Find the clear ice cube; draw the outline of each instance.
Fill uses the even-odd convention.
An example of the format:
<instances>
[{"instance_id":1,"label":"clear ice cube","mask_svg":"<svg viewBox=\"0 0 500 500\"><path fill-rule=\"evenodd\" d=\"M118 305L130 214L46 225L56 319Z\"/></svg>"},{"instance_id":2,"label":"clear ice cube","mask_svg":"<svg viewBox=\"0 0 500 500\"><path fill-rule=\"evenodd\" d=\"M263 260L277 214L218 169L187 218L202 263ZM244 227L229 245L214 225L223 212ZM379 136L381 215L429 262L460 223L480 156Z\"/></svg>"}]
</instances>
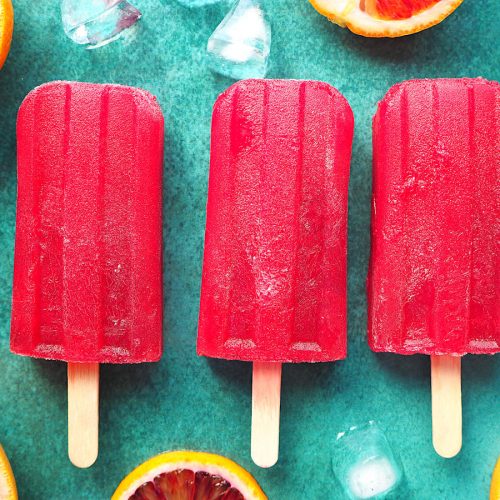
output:
<instances>
[{"instance_id":1,"label":"clear ice cube","mask_svg":"<svg viewBox=\"0 0 500 500\"><path fill-rule=\"evenodd\" d=\"M399 458L390 445L385 435L376 422L372 421L360 426L352 427L347 431L338 434L334 445L333 456L333 466L335 474L347 497L352 500L371 499L397 499L406 494L406 485L403 469Z\"/></svg>"},{"instance_id":2,"label":"clear ice cube","mask_svg":"<svg viewBox=\"0 0 500 500\"><path fill-rule=\"evenodd\" d=\"M67 36L77 44L87 45L88 48L96 48L106 44L116 39L127 29L134 25L142 14L126 0L61 0L61 13L64 30Z\"/></svg>"},{"instance_id":3,"label":"clear ice cube","mask_svg":"<svg viewBox=\"0 0 500 500\"><path fill-rule=\"evenodd\" d=\"M267 73L271 42L271 29L265 13L258 0L238 0L208 40L207 49L208 62L211 69L216 72L234 79L263 78Z\"/></svg>"}]
</instances>

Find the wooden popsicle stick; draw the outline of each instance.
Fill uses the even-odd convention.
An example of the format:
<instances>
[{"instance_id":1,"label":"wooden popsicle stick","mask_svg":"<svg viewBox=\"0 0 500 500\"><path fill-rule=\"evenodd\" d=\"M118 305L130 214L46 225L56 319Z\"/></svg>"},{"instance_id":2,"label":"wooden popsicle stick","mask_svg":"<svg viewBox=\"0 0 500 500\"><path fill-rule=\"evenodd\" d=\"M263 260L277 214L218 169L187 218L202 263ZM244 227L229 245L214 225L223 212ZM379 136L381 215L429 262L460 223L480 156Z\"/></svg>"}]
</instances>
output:
<instances>
[{"instance_id":1,"label":"wooden popsicle stick","mask_svg":"<svg viewBox=\"0 0 500 500\"><path fill-rule=\"evenodd\" d=\"M97 460L98 450L99 402L99 363L68 363L68 452L70 460L75 466L82 468L90 467Z\"/></svg>"},{"instance_id":2,"label":"wooden popsicle stick","mask_svg":"<svg viewBox=\"0 0 500 500\"><path fill-rule=\"evenodd\" d=\"M282 363L253 362L252 402L251 452L252 458L256 465L265 468L273 466L278 461L279 443L280 405L281 375L282 371Z\"/></svg>"},{"instance_id":3,"label":"wooden popsicle stick","mask_svg":"<svg viewBox=\"0 0 500 500\"><path fill-rule=\"evenodd\" d=\"M458 454L462 445L462 413L461 390L461 358L455 356L431 356L431 380L432 402L432 422L433 444L437 453L445 458L451 458Z\"/></svg>"}]
</instances>

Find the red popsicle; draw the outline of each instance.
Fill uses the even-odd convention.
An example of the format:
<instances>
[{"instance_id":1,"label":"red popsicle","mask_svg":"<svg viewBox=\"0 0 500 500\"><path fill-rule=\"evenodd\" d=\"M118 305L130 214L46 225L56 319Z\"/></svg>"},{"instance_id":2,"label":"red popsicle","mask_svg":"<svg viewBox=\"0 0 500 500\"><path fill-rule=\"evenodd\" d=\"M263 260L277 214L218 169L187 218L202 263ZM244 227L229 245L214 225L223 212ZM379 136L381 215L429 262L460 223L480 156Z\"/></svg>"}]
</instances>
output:
<instances>
[{"instance_id":1,"label":"red popsicle","mask_svg":"<svg viewBox=\"0 0 500 500\"><path fill-rule=\"evenodd\" d=\"M198 344L198 353L205 356L254 362L252 457L259 465L270 466L277 460L281 363L331 361L346 357L346 247L347 199L353 120L351 109L340 93L328 84L313 81L247 80L235 84L218 98L213 112L210 174ZM274 412L272 421L257 423L261 396L268 399L267 409ZM270 443L262 442L256 434L267 430Z\"/></svg>"},{"instance_id":2,"label":"red popsicle","mask_svg":"<svg viewBox=\"0 0 500 500\"><path fill-rule=\"evenodd\" d=\"M374 155L372 230L372 250L368 286L369 314L369 342L372 350L409 354L418 353L432 355L434 440L437 451L449 457L459 452L461 441L460 377L460 356L467 354L492 354L500 351L498 280L499 256L499 216L500 112L500 85L483 79L410 80L393 87L379 105L373 124ZM444 432L438 431L438 404L455 406L456 419L444 415ZM454 392L443 385L444 394L436 395L444 376L454 385ZM451 428L455 421L455 434Z\"/></svg>"},{"instance_id":3,"label":"red popsicle","mask_svg":"<svg viewBox=\"0 0 500 500\"><path fill-rule=\"evenodd\" d=\"M11 350L17 354L69 362L70 457L78 465L90 466L97 454L97 434L89 438L82 430L72 429L72 384L87 376L87 389L97 405L98 385L98 363L135 363L160 360L162 350L161 211L161 188L163 137L163 116L155 98L143 90L115 85L102 85L68 82L53 82L34 89L21 105L18 120L18 194L11 335ZM72 438L94 444L86 453L74 448Z\"/></svg>"}]
</instances>

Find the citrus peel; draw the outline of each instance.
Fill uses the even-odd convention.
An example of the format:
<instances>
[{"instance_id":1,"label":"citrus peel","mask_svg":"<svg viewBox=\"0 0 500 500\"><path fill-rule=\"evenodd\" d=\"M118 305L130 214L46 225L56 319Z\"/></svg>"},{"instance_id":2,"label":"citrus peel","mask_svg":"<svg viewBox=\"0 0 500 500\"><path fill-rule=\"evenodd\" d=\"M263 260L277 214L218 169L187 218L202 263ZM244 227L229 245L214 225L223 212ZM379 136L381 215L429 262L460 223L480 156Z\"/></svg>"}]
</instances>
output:
<instances>
[{"instance_id":1,"label":"citrus peel","mask_svg":"<svg viewBox=\"0 0 500 500\"><path fill-rule=\"evenodd\" d=\"M14 15L11 0L0 0L0 68L2 67L7 57L10 47L12 37L14 21Z\"/></svg>"},{"instance_id":2,"label":"citrus peel","mask_svg":"<svg viewBox=\"0 0 500 500\"><path fill-rule=\"evenodd\" d=\"M490 489L490 500L500 500L500 456L497 461L493 472Z\"/></svg>"},{"instance_id":3,"label":"citrus peel","mask_svg":"<svg viewBox=\"0 0 500 500\"><path fill-rule=\"evenodd\" d=\"M5 500L18 500L17 490L14 475L8 459L2 446L0 444L0 499Z\"/></svg>"}]
</instances>

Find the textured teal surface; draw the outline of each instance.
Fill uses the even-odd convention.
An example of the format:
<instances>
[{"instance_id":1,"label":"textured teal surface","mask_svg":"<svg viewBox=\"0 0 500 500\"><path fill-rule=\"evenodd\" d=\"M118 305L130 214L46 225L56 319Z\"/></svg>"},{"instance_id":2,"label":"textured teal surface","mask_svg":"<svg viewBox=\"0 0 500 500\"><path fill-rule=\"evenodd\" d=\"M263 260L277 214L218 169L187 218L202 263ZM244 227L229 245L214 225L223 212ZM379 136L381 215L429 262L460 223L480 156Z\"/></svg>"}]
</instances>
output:
<instances>
[{"instance_id":1,"label":"textured teal surface","mask_svg":"<svg viewBox=\"0 0 500 500\"><path fill-rule=\"evenodd\" d=\"M192 448L226 454L252 471L272 500L342 499L331 472L330 459L331 442L339 430L372 419L379 421L402 458L415 500L473 500L486 498L490 475L500 450L500 357L468 356L463 361L464 447L459 457L449 461L439 458L432 450L430 422L429 362L424 356L373 355L366 343L366 306L364 285L369 251L369 222L371 175L371 118L377 102L391 85L401 80L418 77L480 76L500 80L498 0L468 0L441 26L401 40L366 40L332 25L313 10L307 0L263 0L274 29L270 77L320 79L335 85L350 100L356 121L350 192L349 239L349 357L343 363L284 367L280 463L269 471L253 467L249 454L251 365L196 358L195 349L208 168L211 107L216 98L231 82L211 74L203 63L205 42L226 11L223 5L190 11L171 0L134 0L144 14L135 41L118 41L95 51L86 51L65 37L60 22L57 0L14 0L17 18L11 55L0 75L0 277L0 439L11 458L22 499L108 499L121 478L137 464L159 452L177 448ZM15 116L22 99L34 86L53 79L112 82L142 87L157 95L166 117L164 254L165 258L165 354L160 364L136 366L106 366L102 368L100 457L90 470L76 470L66 458L66 372L64 363L39 361L11 355L8 348L16 191Z\"/></svg>"}]
</instances>

